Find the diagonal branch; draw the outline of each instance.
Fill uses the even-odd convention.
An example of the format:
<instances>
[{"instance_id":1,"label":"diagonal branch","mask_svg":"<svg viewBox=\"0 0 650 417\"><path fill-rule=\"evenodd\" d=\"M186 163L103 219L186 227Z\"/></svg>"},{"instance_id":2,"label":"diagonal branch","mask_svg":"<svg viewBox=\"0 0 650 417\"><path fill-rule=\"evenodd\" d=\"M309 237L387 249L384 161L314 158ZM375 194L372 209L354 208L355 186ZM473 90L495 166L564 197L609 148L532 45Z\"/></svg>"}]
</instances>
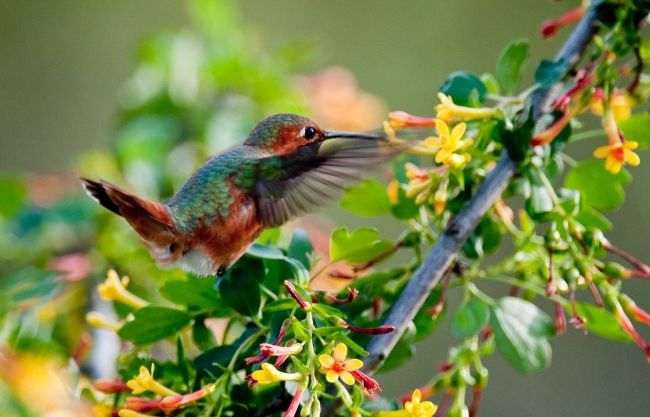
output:
<instances>
[{"instance_id":1,"label":"diagonal branch","mask_svg":"<svg viewBox=\"0 0 650 417\"><path fill-rule=\"evenodd\" d=\"M371 374L379 368L401 337L407 326L403 325L413 319L430 293L434 289L457 256L462 246L488 210L505 189L516 172L517 165L504 150L500 161L477 191L475 195L447 227L420 267L416 271L397 301L393 306L383 324L396 326L396 330L390 334L374 336L367 348L369 355L365 362L364 372ZM590 8L565 43L556 56L556 60L565 59L573 65L579 60L582 52L596 32L597 11ZM537 113L553 95L550 89L536 93L533 104Z\"/></svg>"}]
</instances>

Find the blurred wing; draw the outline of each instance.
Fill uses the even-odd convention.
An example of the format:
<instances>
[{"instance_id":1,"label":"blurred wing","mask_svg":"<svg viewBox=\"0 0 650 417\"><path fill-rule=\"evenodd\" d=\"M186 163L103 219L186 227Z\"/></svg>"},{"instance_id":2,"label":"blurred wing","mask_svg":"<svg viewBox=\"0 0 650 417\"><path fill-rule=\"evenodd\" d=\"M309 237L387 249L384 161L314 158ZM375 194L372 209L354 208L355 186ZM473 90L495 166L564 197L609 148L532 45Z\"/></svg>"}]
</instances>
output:
<instances>
[{"instance_id":1,"label":"blurred wing","mask_svg":"<svg viewBox=\"0 0 650 417\"><path fill-rule=\"evenodd\" d=\"M384 162L395 156L404 149L404 145L382 140L338 139L331 139L320 143L304 146L294 153L286 155L269 157L258 160L256 179L253 191L256 201L260 218L265 226L270 227L281 225L291 218L299 215L321 205L328 200L333 198L351 182L358 180L364 173L378 167Z\"/></svg>"}]
</instances>

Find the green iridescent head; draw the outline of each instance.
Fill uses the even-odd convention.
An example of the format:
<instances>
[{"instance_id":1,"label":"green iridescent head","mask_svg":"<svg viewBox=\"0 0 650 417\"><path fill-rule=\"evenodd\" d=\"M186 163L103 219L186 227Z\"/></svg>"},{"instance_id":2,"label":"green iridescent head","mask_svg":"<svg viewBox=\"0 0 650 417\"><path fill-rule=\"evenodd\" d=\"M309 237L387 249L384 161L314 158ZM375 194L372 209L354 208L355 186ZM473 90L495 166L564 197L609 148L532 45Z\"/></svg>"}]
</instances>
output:
<instances>
[{"instance_id":1,"label":"green iridescent head","mask_svg":"<svg viewBox=\"0 0 650 417\"><path fill-rule=\"evenodd\" d=\"M285 113L270 116L256 125L249 135L244 144L249 146L253 146L274 153L279 153L294 150L299 147L325 138L325 133L320 129L316 123L306 117L295 114Z\"/></svg>"}]
</instances>

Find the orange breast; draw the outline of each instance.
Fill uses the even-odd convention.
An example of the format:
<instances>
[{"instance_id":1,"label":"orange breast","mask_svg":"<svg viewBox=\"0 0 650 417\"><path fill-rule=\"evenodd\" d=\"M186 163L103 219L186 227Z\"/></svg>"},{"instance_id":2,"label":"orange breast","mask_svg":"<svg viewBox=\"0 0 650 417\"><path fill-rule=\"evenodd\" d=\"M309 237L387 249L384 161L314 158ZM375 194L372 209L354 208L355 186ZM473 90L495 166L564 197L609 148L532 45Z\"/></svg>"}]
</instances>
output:
<instances>
[{"instance_id":1,"label":"orange breast","mask_svg":"<svg viewBox=\"0 0 650 417\"><path fill-rule=\"evenodd\" d=\"M230 191L234 201L231 205L226 219L218 218L214 223L200 227L193 235L193 246L203 250L213 263L215 270L222 266L228 267L235 263L246 251L261 233L263 229L262 223L258 220L256 204L252 197L244 193L236 187L232 186Z\"/></svg>"}]
</instances>

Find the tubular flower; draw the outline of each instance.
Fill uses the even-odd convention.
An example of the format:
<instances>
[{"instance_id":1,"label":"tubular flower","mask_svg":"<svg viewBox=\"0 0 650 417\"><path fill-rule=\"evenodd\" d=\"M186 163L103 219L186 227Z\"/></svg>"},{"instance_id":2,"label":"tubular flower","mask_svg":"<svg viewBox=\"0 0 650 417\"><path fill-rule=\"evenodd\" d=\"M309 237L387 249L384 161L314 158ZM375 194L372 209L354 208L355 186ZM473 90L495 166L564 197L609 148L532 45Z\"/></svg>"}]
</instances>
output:
<instances>
[{"instance_id":1,"label":"tubular flower","mask_svg":"<svg viewBox=\"0 0 650 417\"><path fill-rule=\"evenodd\" d=\"M598 148L593 153L594 157L603 159L606 159L605 167L610 173L617 174L625 163L633 166L638 166L640 163L640 157L632 151L638 147L638 143L634 141L625 141L621 138L612 109L608 109L605 114L603 121L605 129L608 135L609 144Z\"/></svg>"},{"instance_id":2,"label":"tubular flower","mask_svg":"<svg viewBox=\"0 0 650 417\"><path fill-rule=\"evenodd\" d=\"M462 106L457 105L453 102L452 98L442 93L438 93L437 96L441 104L436 105L435 109L437 113L437 119L449 122L459 120L472 120L488 118L494 116L497 111L493 108L482 107L478 108Z\"/></svg>"},{"instance_id":3,"label":"tubular flower","mask_svg":"<svg viewBox=\"0 0 650 417\"><path fill-rule=\"evenodd\" d=\"M428 171L424 170L409 162L405 165L406 171L406 175L409 180L409 182L406 188L406 197L411 198L415 198L416 203L420 204L424 202L431 192L431 188L434 184L433 180L430 176Z\"/></svg>"},{"instance_id":4,"label":"tubular flower","mask_svg":"<svg viewBox=\"0 0 650 417\"><path fill-rule=\"evenodd\" d=\"M255 371L251 374L251 379L258 383L263 384L269 384L274 382L287 381L301 381L304 379L304 375L298 372L288 373L280 371L272 365L268 363L264 363L261 365L262 369Z\"/></svg>"},{"instance_id":5,"label":"tubular flower","mask_svg":"<svg viewBox=\"0 0 650 417\"><path fill-rule=\"evenodd\" d=\"M617 121L621 121L630 118L633 106L636 104L635 100L625 92L617 89L612 95L610 105L613 112L614 118ZM595 114L601 116L604 114L603 96L602 90L598 89L594 94L589 104L590 110Z\"/></svg>"},{"instance_id":6,"label":"tubular flower","mask_svg":"<svg viewBox=\"0 0 650 417\"><path fill-rule=\"evenodd\" d=\"M620 142L615 144L598 147L593 153L594 157L604 159L606 158L605 169L616 175L621 169L624 164L628 164L632 166L638 166L640 163L640 157L632 151L638 147L638 143L634 141L629 141L625 142Z\"/></svg>"},{"instance_id":7,"label":"tubular flower","mask_svg":"<svg viewBox=\"0 0 650 417\"><path fill-rule=\"evenodd\" d=\"M425 144L433 148L438 148L435 157L436 162L455 168L461 167L471 159L470 155L466 153L461 154L456 152L464 150L473 144L472 139L462 139L465 133L467 127L465 123L459 123L450 132L449 127L444 120L437 120L436 127L440 136L438 137L432 137L425 140Z\"/></svg>"},{"instance_id":8,"label":"tubular flower","mask_svg":"<svg viewBox=\"0 0 650 417\"><path fill-rule=\"evenodd\" d=\"M137 397L129 396L131 397L127 397L124 406L125 410L126 409L144 413L148 412L161 410L161 400L157 399Z\"/></svg>"},{"instance_id":9,"label":"tubular flower","mask_svg":"<svg viewBox=\"0 0 650 417\"><path fill-rule=\"evenodd\" d=\"M214 384L210 384L198 390L188 394L182 395L168 396L164 398L160 401L160 407L163 411L168 412L184 407L205 397L211 394L215 391L216 387Z\"/></svg>"},{"instance_id":10,"label":"tubular flower","mask_svg":"<svg viewBox=\"0 0 650 417\"><path fill-rule=\"evenodd\" d=\"M393 179L389 182L389 183L386 190L388 198L391 204L396 205L399 201L399 192L400 184L397 180Z\"/></svg>"},{"instance_id":11,"label":"tubular flower","mask_svg":"<svg viewBox=\"0 0 650 417\"><path fill-rule=\"evenodd\" d=\"M109 394L125 392L129 391L129 387L123 382L119 380L105 379L100 379L95 381L93 385L94 388L101 392Z\"/></svg>"},{"instance_id":12,"label":"tubular flower","mask_svg":"<svg viewBox=\"0 0 650 417\"><path fill-rule=\"evenodd\" d=\"M96 417L111 417L113 414L113 407L110 405L101 403L93 406L91 410L93 416Z\"/></svg>"},{"instance_id":13,"label":"tubular flower","mask_svg":"<svg viewBox=\"0 0 650 417\"><path fill-rule=\"evenodd\" d=\"M156 381L154 378L155 365L152 363L150 370L143 366L140 367L139 374L127 382L127 386L131 389L133 394L137 395L146 391L151 391L162 396L175 396L179 394Z\"/></svg>"},{"instance_id":14,"label":"tubular flower","mask_svg":"<svg viewBox=\"0 0 650 417\"><path fill-rule=\"evenodd\" d=\"M102 314L98 312L93 311L86 314L85 320L88 324L94 327L107 329L116 332L121 328L121 324L113 321L108 318Z\"/></svg>"},{"instance_id":15,"label":"tubular flower","mask_svg":"<svg viewBox=\"0 0 650 417\"><path fill-rule=\"evenodd\" d=\"M346 359L347 355L347 346L341 342L334 347L333 355L323 354L318 357L318 360L321 366L319 371L325 375L327 381L334 384L340 377L343 382L348 385L354 385L355 379L351 373L351 372L359 369L363 366L363 362L358 359Z\"/></svg>"},{"instance_id":16,"label":"tubular flower","mask_svg":"<svg viewBox=\"0 0 650 417\"><path fill-rule=\"evenodd\" d=\"M388 113L389 119L389 123L392 128L397 129L408 127L431 127L435 126L435 120L434 118L412 115L408 113L401 111L396 111Z\"/></svg>"},{"instance_id":17,"label":"tubular flower","mask_svg":"<svg viewBox=\"0 0 650 417\"><path fill-rule=\"evenodd\" d=\"M146 301L128 291L126 288L128 284L129 280L126 276L120 279L116 271L112 269L108 271L106 280L97 286L97 290L99 294L104 300L121 302L135 308L141 308L149 304Z\"/></svg>"},{"instance_id":18,"label":"tubular flower","mask_svg":"<svg viewBox=\"0 0 650 417\"><path fill-rule=\"evenodd\" d=\"M543 38L549 38L555 35L557 31L561 28L576 22L583 16L587 8L584 4L576 8L555 19L550 19L543 22L540 29L540 33Z\"/></svg>"}]
</instances>

